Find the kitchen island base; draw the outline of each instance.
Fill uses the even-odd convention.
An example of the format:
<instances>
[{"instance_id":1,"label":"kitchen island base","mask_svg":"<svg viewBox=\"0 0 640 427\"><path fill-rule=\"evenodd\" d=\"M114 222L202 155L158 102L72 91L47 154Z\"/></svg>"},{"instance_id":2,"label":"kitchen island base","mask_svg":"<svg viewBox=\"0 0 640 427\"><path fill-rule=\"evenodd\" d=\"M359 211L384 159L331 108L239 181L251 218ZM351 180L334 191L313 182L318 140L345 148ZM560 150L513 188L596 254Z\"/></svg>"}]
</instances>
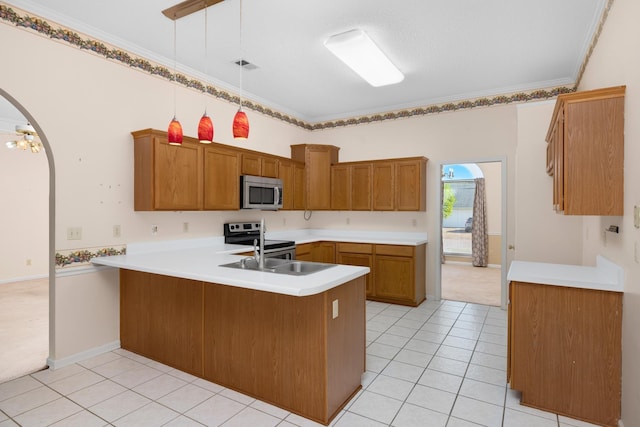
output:
<instances>
[{"instance_id":1,"label":"kitchen island base","mask_svg":"<svg viewBox=\"0 0 640 427\"><path fill-rule=\"evenodd\" d=\"M365 276L359 277L318 294L300 297L136 271L121 269L121 344L123 348L261 400L323 424L328 424L361 387L361 377L365 368Z\"/></svg>"}]
</instances>

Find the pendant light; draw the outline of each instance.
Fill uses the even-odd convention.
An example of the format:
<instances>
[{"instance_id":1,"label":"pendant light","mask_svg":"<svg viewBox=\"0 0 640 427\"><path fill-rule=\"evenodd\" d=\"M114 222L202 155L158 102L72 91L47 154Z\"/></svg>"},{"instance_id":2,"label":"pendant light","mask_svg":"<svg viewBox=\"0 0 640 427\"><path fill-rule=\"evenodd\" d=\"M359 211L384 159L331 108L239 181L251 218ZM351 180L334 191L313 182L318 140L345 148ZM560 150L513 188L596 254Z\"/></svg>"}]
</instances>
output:
<instances>
[{"instance_id":1,"label":"pendant light","mask_svg":"<svg viewBox=\"0 0 640 427\"><path fill-rule=\"evenodd\" d=\"M207 115L206 106L206 101L207 99L205 94L205 106L204 113L198 125L198 138L200 143L207 144L212 143L214 134L214 129L213 124L211 118ZM204 34L205 38L204 42L205 54L204 56L205 60L205 75L208 75L207 46L207 29L208 25L207 20L207 8L205 3L204 13L205 19L205 29ZM205 84L205 92L206 90L206 82Z\"/></svg>"},{"instance_id":2,"label":"pendant light","mask_svg":"<svg viewBox=\"0 0 640 427\"><path fill-rule=\"evenodd\" d=\"M177 64L176 53L176 20L174 19L174 76L173 75L174 81L173 87L174 95L174 115L169 125L168 132L168 143L171 145L181 145L183 140L183 134L182 127L180 123L176 118L176 100L177 96L176 91Z\"/></svg>"},{"instance_id":3,"label":"pendant light","mask_svg":"<svg viewBox=\"0 0 640 427\"><path fill-rule=\"evenodd\" d=\"M233 133L234 139L243 140L247 140L249 133L249 124L247 116L242 109L243 70L245 62L242 56L239 62L240 70L240 85L239 108L233 120ZM240 36L239 38L241 55L242 53L242 0L239 3L240 7L239 20Z\"/></svg>"}]
</instances>

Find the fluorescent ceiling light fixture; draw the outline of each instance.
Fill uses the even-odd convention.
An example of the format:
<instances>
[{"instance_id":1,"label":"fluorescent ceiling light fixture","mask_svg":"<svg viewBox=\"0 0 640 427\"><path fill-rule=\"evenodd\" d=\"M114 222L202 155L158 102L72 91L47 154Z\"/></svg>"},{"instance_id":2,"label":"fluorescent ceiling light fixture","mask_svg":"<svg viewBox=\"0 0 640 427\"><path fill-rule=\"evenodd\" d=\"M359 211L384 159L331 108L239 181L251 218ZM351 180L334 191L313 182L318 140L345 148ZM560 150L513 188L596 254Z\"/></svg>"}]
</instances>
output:
<instances>
[{"instance_id":1,"label":"fluorescent ceiling light fixture","mask_svg":"<svg viewBox=\"0 0 640 427\"><path fill-rule=\"evenodd\" d=\"M377 87L398 83L404 79L404 75L397 68L368 36L363 30L355 29L332 36L324 42L325 46L336 56L371 85Z\"/></svg>"}]
</instances>

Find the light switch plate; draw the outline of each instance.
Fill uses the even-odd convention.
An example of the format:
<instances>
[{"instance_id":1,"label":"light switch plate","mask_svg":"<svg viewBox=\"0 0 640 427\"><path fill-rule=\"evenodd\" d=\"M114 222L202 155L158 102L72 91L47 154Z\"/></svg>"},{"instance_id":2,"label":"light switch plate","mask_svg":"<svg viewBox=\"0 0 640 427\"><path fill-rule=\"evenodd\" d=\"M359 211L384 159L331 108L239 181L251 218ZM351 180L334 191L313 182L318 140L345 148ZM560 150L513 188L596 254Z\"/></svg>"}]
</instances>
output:
<instances>
[{"instance_id":1,"label":"light switch plate","mask_svg":"<svg viewBox=\"0 0 640 427\"><path fill-rule=\"evenodd\" d=\"M640 228L640 206L636 205L634 207L634 227L636 228Z\"/></svg>"},{"instance_id":2,"label":"light switch plate","mask_svg":"<svg viewBox=\"0 0 640 427\"><path fill-rule=\"evenodd\" d=\"M339 313L339 303L337 299L335 300L333 300L332 307L332 318L334 319L338 317Z\"/></svg>"}]
</instances>

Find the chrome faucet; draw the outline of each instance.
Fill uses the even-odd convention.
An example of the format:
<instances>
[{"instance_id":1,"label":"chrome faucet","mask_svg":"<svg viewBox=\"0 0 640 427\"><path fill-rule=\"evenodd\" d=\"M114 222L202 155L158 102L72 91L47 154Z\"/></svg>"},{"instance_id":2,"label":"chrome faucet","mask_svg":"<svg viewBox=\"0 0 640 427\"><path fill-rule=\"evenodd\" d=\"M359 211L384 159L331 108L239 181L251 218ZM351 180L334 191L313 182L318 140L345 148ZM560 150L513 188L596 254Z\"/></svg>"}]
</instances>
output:
<instances>
[{"instance_id":1,"label":"chrome faucet","mask_svg":"<svg viewBox=\"0 0 640 427\"><path fill-rule=\"evenodd\" d=\"M265 266L264 247L264 234L266 230L264 217L261 220L259 234L260 239L259 242L259 249L258 247L258 243L257 239L254 239L254 257L258 265L258 270L264 270Z\"/></svg>"}]
</instances>

